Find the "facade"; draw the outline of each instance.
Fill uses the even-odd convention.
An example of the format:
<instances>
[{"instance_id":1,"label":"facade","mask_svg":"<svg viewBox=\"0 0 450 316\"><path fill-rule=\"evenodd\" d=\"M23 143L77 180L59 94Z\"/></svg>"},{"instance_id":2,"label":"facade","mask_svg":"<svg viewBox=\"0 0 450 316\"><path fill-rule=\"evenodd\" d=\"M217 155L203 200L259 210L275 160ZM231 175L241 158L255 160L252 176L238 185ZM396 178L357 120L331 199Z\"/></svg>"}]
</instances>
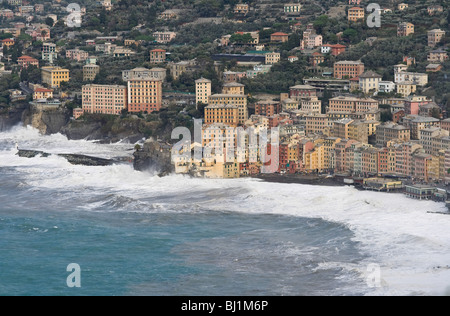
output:
<instances>
[{"instance_id":1,"label":"facade","mask_svg":"<svg viewBox=\"0 0 450 316\"><path fill-rule=\"evenodd\" d=\"M404 97L410 96L410 95L415 93L417 89L417 85L415 82L409 81L404 81L402 82L398 82L397 85L397 93L403 96Z\"/></svg>"},{"instance_id":2,"label":"facade","mask_svg":"<svg viewBox=\"0 0 450 316\"><path fill-rule=\"evenodd\" d=\"M300 3L289 3L284 5L284 13L288 15L300 15L301 10L302 6Z\"/></svg>"},{"instance_id":3,"label":"facade","mask_svg":"<svg viewBox=\"0 0 450 316\"><path fill-rule=\"evenodd\" d=\"M440 64L429 64L426 68L426 72L438 72L442 70L443 66Z\"/></svg>"},{"instance_id":4,"label":"facade","mask_svg":"<svg viewBox=\"0 0 450 316\"><path fill-rule=\"evenodd\" d=\"M261 115L269 117L274 115L277 114L281 113L282 107L280 102L265 100L267 101L260 101L255 104L255 114L257 115Z\"/></svg>"},{"instance_id":5,"label":"facade","mask_svg":"<svg viewBox=\"0 0 450 316\"><path fill-rule=\"evenodd\" d=\"M247 4L239 3L235 5L234 9L234 13L236 14L243 15L247 15L249 12L249 5Z\"/></svg>"},{"instance_id":6,"label":"facade","mask_svg":"<svg viewBox=\"0 0 450 316\"><path fill-rule=\"evenodd\" d=\"M18 63L21 68L21 69L28 68L28 66L32 65L38 67L39 69L39 61L36 59L29 56L24 55L18 58Z\"/></svg>"},{"instance_id":7,"label":"facade","mask_svg":"<svg viewBox=\"0 0 450 316\"><path fill-rule=\"evenodd\" d=\"M359 89L365 93L367 94L371 92L377 92L379 89L379 84L382 78L382 76L374 72L370 71L364 73L359 76Z\"/></svg>"},{"instance_id":8,"label":"facade","mask_svg":"<svg viewBox=\"0 0 450 316\"><path fill-rule=\"evenodd\" d=\"M162 101L162 80L156 79L138 79L132 78L127 81L128 91L128 112L145 112L150 113L154 111L158 111L161 109Z\"/></svg>"},{"instance_id":9,"label":"facade","mask_svg":"<svg viewBox=\"0 0 450 316\"><path fill-rule=\"evenodd\" d=\"M237 94L239 95L225 94L214 94L209 97L209 105L234 105L238 107L238 123L243 125L248 118L247 98L245 95Z\"/></svg>"},{"instance_id":10,"label":"facade","mask_svg":"<svg viewBox=\"0 0 450 316\"><path fill-rule=\"evenodd\" d=\"M445 31L444 31L440 29L434 29L427 32L428 40L428 46L431 47L435 47L445 36Z\"/></svg>"},{"instance_id":11,"label":"facade","mask_svg":"<svg viewBox=\"0 0 450 316\"><path fill-rule=\"evenodd\" d=\"M242 84L235 82L231 82L229 83L225 83L223 86L222 90L222 94L239 95L245 95L245 86Z\"/></svg>"},{"instance_id":12,"label":"facade","mask_svg":"<svg viewBox=\"0 0 450 316\"><path fill-rule=\"evenodd\" d=\"M223 79L225 83L236 82L243 78L247 77L247 73L245 72L237 72L227 71L223 73Z\"/></svg>"},{"instance_id":13,"label":"facade","mask_svg":"<svg viewBox=\"0 0 450 316\"><path fill-rule=\"evenodd\" d=\"M364 73L364 63L363 63L359 61L339 61L334 64L334 78L338 79L359 77L360 75Z\"/></svg>"},{"instance_id":14,"label":"facade","mask_svg":"<svg viewBox=\"0 0 450 316\"><path fill-rule=\"evenodd\" d=\"M408 4L404 3L401 3L397 5L398 9L398 10L402 11L408 8Z\"/></svg>"},{"instance_id":15,"label":"facade","mask_svg":"<svg viewBox=\"0 0 450 316\"><path fill-rule=\"evenodd\" d=\"M446 51L442 49L438 49L430 52L427 57L427 61L433 63L441 63L445 62L448 58L448 56L447 51Z\"/></svg>"},{"instance_id":16,"label":"facade","mask_svg":"<svg viewBox=\"0 0 450 316\"><path fill-rule=\"evenodd\" d=\"M319 65L325 61L325 56L322 54L318 52L314 52L310 58L310 61L312 66L315 67Z\"/></svg>"},{"instance_id":17,"label":"facade","mask_svg":"<svg viewBox=\"0 0 450 316\"><path fill-rule=\"evenodd\" d=\"M290 91L289 96L292 99L296 101L300 101L301 99L313 97L317 96L316 90L313 86L309 85L298 85L290 87Z\"/></svg>"},{"instance_id":18,"label":"facade","mask_svg":"<svg viewBox=\"0 0 450 316\"><path fill-rule=\"evenodd\" d=\"M265 64L275 64L279 62L281 57L281 55L280 53L272 52L270 53L266 53L265 56Z\"/></svg>"},{"instance_id":19,"label":"facade","mask_svg":"<svg viewBox=\"0 0 450 316\"><path fill-rule=\"evenodd\" d=\"M150 51L150 63L157 64L164 63L166 60L166 50L162 49L154 49Z\"/></svg>"},{"instance_id":20,"label":"facade","mask_svg":"<svg viewBox=\"0 0 450 316\"><path fill-rule=\"evenodd\" d=\"M428 74L424 73L406 72L395 72L394 76L396 84L397 83L408 82L412 82L420 86L425 86L428 82Z\"/></svg>"},{"instance_id":21,"label":"facade","mask_svg":"<svg viewBox=\"0 0 450 316\"><path fill-rule=\"evenodd\" d=\"M41 70L42 78L42 82L46 84L52 88L59 88L62 81L63 82L68 82L70 79L69 71L68 69L64 69L60 67L42 67Z\"/></svg>"},{"instance_id":22,"label":"facade","mask_svg":"<svg viewBox=\"0 0 450 316\"><path fill-rule=\"evenodd\" d=\"M49 99L53 98L53 91L52 89L48 89L39 87L33 90L33 100L45 99Z\"/></svg>"},{"instance_id":23,"label":"facade","mask_svg":"<svg viewBox=\"0 0 450 316\"><path fill-rule=\"evenodd\" d=\"M398 139L398 140L406 142L410 140L410 132L409 128L405 127L405 126L390 122L388 122L377 126L376 131L376 145L379 147L385 147L390 141Z\"/></svg>"},{"instance_id":24,"label":"facade","mask_svg":"<svg viewBox=\"0 0 450 316\"><path fill-rule=\"evenodd\" d=\"M276 32L271 35L271 42L278 42L283 43L288 41L289 37L289 35L285 33L281 32Z\"/></svg>"},{"instance_id":25,"label":"facade","mask_svg":"<svg viewBox=\"0 0 450 316\"><path fill-rule=\"evenodd\" d=\"M203 78L201 78L195 81L196 91L196 104L202 103L203 104L208 104L209 102L209 97L211 94L211 84L212 84L211 80Z\"/></svg>"},{"instance_id":26,"label":"facade","mask_svg":"<svg viewBox=\"0 0 450 316\"><path fill-rule=\"evenodd\" d=\"M310 96L312 97L307 97L300 99L300 102L301 110L307 113L315 113L320 114L321 112L322 103L321 100L319 100L317 96Z\"/></svg>"},{"instance_id":27,"label":"facade","mask_svg":"<svg viewBox=\"0 0 450 316\"><path fill-rule=\"evenodd\" d=\"M78 61L84 61L89 57L89 53L85 51L77 49L73 49L71 50L67 50L66 53L66 58Z\"/></svg>"},{"instance_id":28,"label":"facade","mask_svg":"<svg viewBox=\"0 0 450 316\"><path fill-rule=\"evenodd\" d=\"M100 66L92 64L88 64L84 66L83 67L83 81L93 81L99 72L100 70Z\"/></svg>"},{"instance_id":29,"label":"facade","mask_svg":"<svg viewBox=\"0 0 450 316\"><path fill-rule=\"evenodd\" d=\"M118 85L95 85L91 84L82 86L82 107L83 113L96 113L114 115L120 115L122 111L127 109L127 87Z\"/></svg>"},{"instance_id":30,"label":"facade","mask_svg":"<svg viewBox=\"0 0 450 316\"><path fill-rule=\"evenodd\" d=\"M407 115L418 115L420 110L420 107L424 105L428 104L432 102L432 100L424 96L409 96L404 102L404 107L406 116Z\"/></svg>"},{"instance_id":31,"label":"facade","mask_svg":"<svg viewBox=\"0 0 450 316\"><path fill-rule=\"evenodd\" d=\"M126 82L127 81L131 79L155 79L164 81L166 77L166 74L167 70L163 68L153 68L149 69L141 67L140 67L130 70L126 70L122 71L122 80Z\"/></svg>"},{"instance_id":32,"label":"facade","mask_svg":"<svg viewBox=\"0 0 450 316\"><path fill-rule=\"evenodd\" d=\"M205 107L205 124L210 124L221 123L233 127L237 127L239 123L239 116L238 114L239 110L238 106L233 105L229 104L216 104Z\"/></svg>"},{"instance_id":33,"label":"facade","mask_svg":"<svg viewBox=\"0 0 450 316\"><path fill-rule=\"evenodd\" d=\"M57 44L52 43L43 43L42 52L42 58L44 61L48 61L52 65L57 58L56 45Z\"/></svg>"},{"instance_id":34,"label":"facade","mask_svg":"<svg viewBox=\"0 0 450 316\"><path fill-rule=\"evenodd\" d=\"M381 92L385 93L389 93L393 91L395 91L396 87L395 83L391 81L379 81L378 91Z\"/></svg>"},{"instance_id":35,"label":"facade","mask_svg":"<svg viewBox=\"0 0 450 316\"><path fill-rule=\"evenodd\" d=\"M353 22L357 22L361 20L364 20L365 16L365 12L363 8L357 7L353 7L348 10L348 21Z\"/></svg>"},{"instance_id":36,"label":"facade","mask_svg":"<svg viewBox=\"0 0 450 316\"><path fill-rule=\"evenodd\" d=\"M364 99L353 97L340 96L340 97L333 98L329 100L329 105L328 112L366 112L374 110L378 110L379 102L376 100L368 98Z\"/></svg>"},{"instance_id":37,"label":"facade","mask_svg":"<svg viewBox=\"0 0 450 316\"><path fill-rule=\"evenodd\" d=\"M398 24L397 31L397 36L399 37L403 37L411 35L409 34L414 34L414 24L407 22L402 22Z\"/></svg>"},{"instance_id":38,"label":"facade","mask_svg":"<svg viewBox=\"0 0 450 316\"><path fill-rule=\"evenodd\" d=\"M429 117L424 117L416 115L408 115L404 117L403 118L403 125L410 129L411 133L411 139L416 140L418 140L420 136L420 131L426 128L433 127L440 127L440 120L435 118Z\"/></svg>"},{"instance_id":39,"label":"facade","mask_svg":"<svg viewBox=\"0 0 450 316\"><path fill-rule=\"evenodd\" d=\"M158 43L166 44L170 42L176 37L177 33L173 32L155 32L154 31L153 36Z\"/></svg>"},{"instance_id":40,"label":"facade","mask_svg":"<svg viewBox=\"0 0 450 316\"><path fill-rule=\"evenodd\" d=\"M176 63L171 64L170 67L170 72L174 80L177 80L182 74L186 72L190 72L194 70L196 66L196 64L195 60L190 60L192 61L183 61Z\"/></svg>"},{"instance_id":41,"label":"facade","mask_svg":"<svg viewBox=\"0 0 450 316\"><path fill-rule=\"evenodd\" d=\"M325 128L329 128L330 127L329 122L327 115L323 114L309 114L305 116L306 122L306 128L305 130L306 134L317 133L323 133Z\"/></svg>"},{"instance_id":42,"label":"facade","mask_svg":"<svg viewBox=\"0 0 450 316\"><path fill-rule=\"evenodd\" d=\"M443 8L441 5L430 5L432 6L428 6L427 11L430 16L443 12L444 9Z\"/></svg>"}]
</instances>

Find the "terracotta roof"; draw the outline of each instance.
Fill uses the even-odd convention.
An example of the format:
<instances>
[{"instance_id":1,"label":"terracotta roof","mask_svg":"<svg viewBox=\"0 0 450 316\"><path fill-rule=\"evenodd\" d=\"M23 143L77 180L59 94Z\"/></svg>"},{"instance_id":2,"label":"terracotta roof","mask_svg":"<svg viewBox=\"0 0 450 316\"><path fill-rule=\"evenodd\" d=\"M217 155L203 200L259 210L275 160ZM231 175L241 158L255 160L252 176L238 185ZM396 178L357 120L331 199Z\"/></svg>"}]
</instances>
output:
<instances>
[{"instance_id":1,"label":"terracotta roof","mask_svg":"<svg viewBox=\"0 0 450 316\"><path fill-rule=\"evenodd\" d=\"M166 52L166 50L160 49L155 49L151 50L151 52Z\"/></svg>"},{"instance_id":2,"label":"terracotta roof","mask_svg":"<svg viewBox=\"0 0 450 316\"><path fill-rule=\"evenodd\" d=\"M281 32L278 32L271 34L271 36L288 36L288 34Z\"/></svg>"},{"instance_id":3,"label":"terracotta roof","mask_svg":"<svg viewBox=\"0 0 450 316\"><path fill-rule=\"evenodd\" d=\"M36 92L53 92L53 90L44 88L37 88L33 91Z\"/></svg>"}]
</instances>

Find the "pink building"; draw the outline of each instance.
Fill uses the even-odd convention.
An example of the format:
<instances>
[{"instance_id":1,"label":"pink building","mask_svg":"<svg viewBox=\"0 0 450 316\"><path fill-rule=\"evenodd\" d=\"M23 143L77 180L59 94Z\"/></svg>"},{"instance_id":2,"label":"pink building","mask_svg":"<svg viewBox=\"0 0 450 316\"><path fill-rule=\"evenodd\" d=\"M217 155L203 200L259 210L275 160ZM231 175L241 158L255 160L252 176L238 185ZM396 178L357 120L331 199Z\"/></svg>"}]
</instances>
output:
<instances>
[{"instance_id":1,"label":"pink building","mask_svg":"<svg viewBox=\"0 0 450 316\"><path fill-rule=\"evenodd\" d=\"M115 115L120 115L123 109L127 109L127 87L118 85L99 85L91 84L82 86L82 108L84 113L97 113Z\"/></svg>"},{"instance_id":2,"label":"pink building","mask_svg":"<svg viewBox=\"0 0 450 316\"><path fill-rule=\"evenodd\" d=\"M420 107L420 106L428 104L432 102L432 100L425 98L427 97L421 97L411 96L407 98L408 99L404 102L405 106L405 115L419 115Z\"/></svg>"},{"instance_id":3,"label":"pink building","mask_svg":"<svg viewBox=\"0 0 450 316\"><path fill-rule=\"evenodd\" d=\"M396 161L396 173L407 175L411 175L413 163L412 162L412 155L417 149L421 149L422 147L421 145L409 142L405 142L403 143L394 145L396 153L395 157Z\"/></svg>"},{"instance_id":4,"label":"pink building","mask_svg":"<svg viewBox=\"0 0 450 316\"><path fill-rule=\"evenodd\" d=\"M77 49L73 49L71 50L67 50L66 53L66 58L78 61L84 61L89 57L89 53L85 51Z\"/></svg>"},{"instance_id":5,"label":"pink building","mask_svg":"<svg viewBox=\"0 0 450 316\"><path fill-rule=\"evenodd\" d=\"M290 90L289 97L294 100L299 101L299 100L313 97L317 96L316 90L313 86L307 85L298 85L290 87Z\"/></svg>"},{"instance_id":6,"label":"pink building","mask_svg":"<svg viewBox=\"0 0 450 316\"><path fill-rule=\"evenodd\" d=\"M422 153L417 153L412 155L412 160L413 166L411 176L414 178L423 180L427 182L428 182L429 178L429 174L428 172L432 160L432 156L430 154Z\"/></svg>"},{"instance_id":7,"label":"pink building","mask_svg":"<svg viewBox=\"0 0 450 316\"><path fill-rule=\"evenodd\" d=\"M348 152L352 150L352 146L358 143L359 142L355 140L345 139L340 142L335 144L335 171L338 172L344 172L348 171L347 166L348 166L347 161L347 156Z\"/></svg>"}]
</instances>

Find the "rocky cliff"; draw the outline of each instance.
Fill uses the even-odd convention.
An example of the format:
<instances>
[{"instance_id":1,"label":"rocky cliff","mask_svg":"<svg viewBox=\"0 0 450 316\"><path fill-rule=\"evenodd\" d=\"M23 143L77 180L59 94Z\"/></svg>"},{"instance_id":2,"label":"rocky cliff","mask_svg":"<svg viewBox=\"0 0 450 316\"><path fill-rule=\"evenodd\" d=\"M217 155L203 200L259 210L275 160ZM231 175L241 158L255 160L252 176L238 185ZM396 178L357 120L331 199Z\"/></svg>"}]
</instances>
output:
<instances>
[{"instance_id":1,"label":"rocky cliff","mask_svg":"<svg viewBox=\"0 0 450 316\"><path fill-rule=\"evenodd\" d=\"M7 130L16 125L20 124L22 121L22 117L25 111L29 110L29 104L27 103L16 103L13 107L4 109L0 112L0 132Z\"/></svg>"},{"instance_id":2,"label":"rocky cliff","mask_svg":"<svg viewBox=\"0 0 450 316\"><path fill-rule=\"evenodd\" d=\"M70 118L70 114L67 109L57 108L43 108L32 106L28 109L23 112L22 120L24 125L30 125L39 130L43 134L47 135L61 132L62 128L69 122Z\"/></svg>"},{"instance_id":3,"label":"rocky cliff","mask_svg":"<svg viewBox=\"0 0 450 316\"><path fill-rule=\"evenodd\" d=\"M152 170L157 172L159 176L164 176L174 172L174 167L171 162L171 145L167 143L150 139L146 141L142 149L139 150L134 153L134 169L139 171Z\"/></svg>"}]
</instances>

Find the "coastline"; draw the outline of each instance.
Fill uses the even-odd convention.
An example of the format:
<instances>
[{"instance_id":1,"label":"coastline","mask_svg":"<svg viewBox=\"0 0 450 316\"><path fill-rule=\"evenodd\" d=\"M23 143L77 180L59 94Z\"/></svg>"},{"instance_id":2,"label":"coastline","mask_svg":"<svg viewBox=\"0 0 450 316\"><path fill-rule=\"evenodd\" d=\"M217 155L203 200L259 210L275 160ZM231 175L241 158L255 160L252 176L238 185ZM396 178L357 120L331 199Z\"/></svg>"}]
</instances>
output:
<instances>
[{"instance_id":1,"label":"coastline","mask_svg":"<svg viewBox=\"0 0 450 316\"><path fill-rule=\"evenodd\" d=\"M292 183L309 185L330 186L348 186L350 185L340 181L334 177L320 177L313 175L289 174L258 174L260 175L251 176L251 178L261 179L267 182L282 183Z\"/></svg>"}]
</instances>

